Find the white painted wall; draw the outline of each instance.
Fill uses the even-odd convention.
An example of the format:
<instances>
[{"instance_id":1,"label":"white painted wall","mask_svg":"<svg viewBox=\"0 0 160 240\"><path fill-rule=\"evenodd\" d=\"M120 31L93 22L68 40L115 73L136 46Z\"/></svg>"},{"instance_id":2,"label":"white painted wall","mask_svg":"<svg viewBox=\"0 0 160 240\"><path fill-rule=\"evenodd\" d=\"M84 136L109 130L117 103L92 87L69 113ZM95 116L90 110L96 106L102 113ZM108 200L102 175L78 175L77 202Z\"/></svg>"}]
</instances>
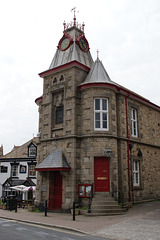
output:
<instances>
[{"instance_id":1,"label":"white painted wall","mask_svg":"<svg viewBox=\"0 0 160 240\"><path fill-rule=\"evenodd\" d=\"M2 185L10 176L11 178L11 166L10 162L1 162L1 166L5 166L9 168L8 169L7 173L1 173L0 171L0 198L2 195ZM29 168L27 162L26 162L22 161L24 162L19 162L18 169L18 178L23 180L23 179L25 180L28 176L28 172ZM20 173L20 165L26 166L26 173ZM33 179L31 178L34 183L36 184L36 180L34 177Z\"/></svg>"}]
</instances>

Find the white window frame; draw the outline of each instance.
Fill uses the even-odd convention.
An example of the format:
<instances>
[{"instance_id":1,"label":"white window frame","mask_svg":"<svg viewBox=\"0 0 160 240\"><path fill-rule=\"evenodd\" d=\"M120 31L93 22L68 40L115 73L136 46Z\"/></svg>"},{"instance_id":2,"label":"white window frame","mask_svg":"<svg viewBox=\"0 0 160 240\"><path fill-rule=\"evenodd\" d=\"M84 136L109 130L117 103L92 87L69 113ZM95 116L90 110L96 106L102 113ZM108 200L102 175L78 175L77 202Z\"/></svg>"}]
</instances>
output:
<instances>
[{"instance_id":1,"label":"white window frame","mask_svg":"<svg viewBox=\"0 0 160 240\"><path fill-rule=\"evenodd\" d=\"M108 131L109 129L109 124L108 111L108 98L95 98L94 101L94 130L103 131L101 130L105 131ZM100 109L96 110L98 109L95 109L96 107L96 100L99 100L100 102ZM106 109L103 109L103 100L106 100L107 101ZM97 121L96 118L96 114L99 114L99 119L100 120ZM96 121L100 123L100 126L98 127L96 127ZM107 125L107 127L103 127L103 125L106 121ZM106 119L103 120L103 117L106 116Z\"/></svg>"},{"instance_id":2,"label":"white window frame","mask_svg":"<svg viewBox=\"0 0 160 240\"><path fill-rule=\"evenodd\" d=\"M32 145L29 147L29 157L36 157L36 146Z\"/></svg>"},{"instance_id":3,"label":"white window frame","mask_svg":"<svg viewBox=\"0 0 160 240\"><path fill-rule=\"evenodd\" d=\"M135 108L131 108L131 135L134 137L138 137L137 122L137 110Z\"/></svg>"},{"instance_id":4,"label":"white window frame","mask_svg":"<svg viewBox=\"0 0 160 240\"><path fill-rule=\"evenodd\" d=\"M28 176L31 177L36 177L36 175L35 165L29 165L28 168ZM35 174L32 175L31 172L34 172Z\"/></svg>"},{"instance_id":5,"label":"white window frame","mask_svg":"<svg viewBox=\"0 0 160 240\"><path fill-rule=\"evenodd\" d=\"M140 161L138 160L133 160L133 185L134 187L139 186L140 186Z\"/></svg>"},{"instance_id":6,"label":"white window frame","mask_svg":"<svg viewBox=\"0 0 160 240\"><path fill-rule=\"evenodd\" d=\"M18 177L18 165L11 165L11 177ZM15 173L15 175L12 174Z\"/></svg>"}]
</instances>

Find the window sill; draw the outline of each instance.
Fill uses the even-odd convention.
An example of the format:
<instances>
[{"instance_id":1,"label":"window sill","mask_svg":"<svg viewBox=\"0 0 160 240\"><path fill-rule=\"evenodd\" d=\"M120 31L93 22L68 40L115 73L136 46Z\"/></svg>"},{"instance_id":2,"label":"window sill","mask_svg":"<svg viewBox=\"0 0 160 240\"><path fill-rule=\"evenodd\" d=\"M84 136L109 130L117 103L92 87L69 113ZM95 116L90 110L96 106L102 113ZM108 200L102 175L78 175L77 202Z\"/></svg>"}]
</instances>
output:
<instances>
[{"instance_id":1,"label":"window sill","mask_svg":"<svg viewBox=\"0 0 160 240\"><path fill-rule=\"evenodd\" d=\"M110 130L108 129L94 129L94 131L97 131L100 132L98 131L105 132L103 131L107 132Z\"/></svg>"},{"instance_id":2,"label":"window sill","mask_svg":"<svg viewBox=\"0 0 160 240\"><path fill-rule=\"evenodd\" d=\"M52 128L52 131L63 130L63 127L58 127L60 128Z\"/></svg>"},{"instance_id":3,"label":"window sill","mask_svg":"<svg viewBox=\"0 0 160 240\"><path fill-rule=\"evenodd\" d=\"M143 189L142 186L134 186L134 190L142 190Z\"/></svg>"}]
</instances>

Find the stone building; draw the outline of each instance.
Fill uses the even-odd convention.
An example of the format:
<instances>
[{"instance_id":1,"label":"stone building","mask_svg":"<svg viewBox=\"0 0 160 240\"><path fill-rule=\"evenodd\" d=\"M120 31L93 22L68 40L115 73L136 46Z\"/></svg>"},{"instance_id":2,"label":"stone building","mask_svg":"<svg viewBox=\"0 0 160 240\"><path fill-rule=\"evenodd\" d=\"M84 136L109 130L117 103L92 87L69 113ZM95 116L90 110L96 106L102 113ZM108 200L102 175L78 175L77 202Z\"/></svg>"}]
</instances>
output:
<instances>
[{"instance_id":1,"label":"stone building","mask_svg":"<svg viewBox=\"0 0 160 240\"><path fill-rule=\"evenodd\" d=\"M84 25L78 25L74 16L74 21L71 25L64 24L64 30L63 35L59 42L55 55L48 70L46 70L38 75L43 78L43 95L35 100L39 108L39 138L37 162L36 170L38 170L36 199L35 204L39 204L47 200L49 209L59 209L66 210L71 208L74 200L81 205L87 205L89 196L94 198L97 193L107 193L120 203L129 203L160 198L160 107L152 103L148 100L116 83L111 80L98 56L95 62L93 60L89 50L89 44L84 33ZM99 198L106 198L107 195L101 194Z\"/></svg>"}]
</instances>

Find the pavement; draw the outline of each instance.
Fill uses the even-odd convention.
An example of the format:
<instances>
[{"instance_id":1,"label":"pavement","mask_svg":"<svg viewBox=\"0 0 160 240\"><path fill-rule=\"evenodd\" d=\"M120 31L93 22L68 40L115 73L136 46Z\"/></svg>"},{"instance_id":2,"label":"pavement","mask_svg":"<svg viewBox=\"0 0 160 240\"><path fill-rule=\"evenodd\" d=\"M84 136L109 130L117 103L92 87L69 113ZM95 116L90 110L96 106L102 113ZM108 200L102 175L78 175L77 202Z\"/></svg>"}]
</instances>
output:
<instances>
[{"instance_id":1,"label":"pavement","mask_svg":"<svg viewBox=\"0 0 160 240\"><path fill-rule=\"evenodd\" d=\"M15 220L30 223L38 224L52 227L56 227L76 231L83 233L90 234L96 236L100 236L111 239L118 240L160 240L160 200L155 202L150 202L138 204L133 205L129 210L122 215L114 216L101 216L95 217L80 215L76 215L75 221L73 221L73 217L71 214L63 213L56 213L48 212L46 217L43 212L30 212L26 209L18 208L18 212L5 210L0 209L0 217L2 218Z\"/></svg>"}]
</instances>

